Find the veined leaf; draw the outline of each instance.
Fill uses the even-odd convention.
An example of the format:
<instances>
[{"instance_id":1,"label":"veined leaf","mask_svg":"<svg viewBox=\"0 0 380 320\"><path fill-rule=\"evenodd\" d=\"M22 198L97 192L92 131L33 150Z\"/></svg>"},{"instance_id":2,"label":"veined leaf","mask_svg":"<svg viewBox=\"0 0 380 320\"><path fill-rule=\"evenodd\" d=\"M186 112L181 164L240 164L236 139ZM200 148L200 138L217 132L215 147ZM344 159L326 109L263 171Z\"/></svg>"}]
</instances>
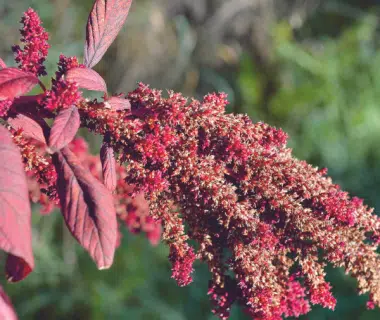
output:
<instances>
[{"instance_id":1,"label":"veined leaf","mask_svg":"<svg viewBox=\"0 0 380 320\"><path fill-rule=\"evenodd\" d=\"M26 93L30 91L38 82L38 78L31 73L20 70L16 68L5 68L0 70L0 101L17 97Z\"/></svg>"},{"instance_id":2,"label":"veined leaf","mask_svg":"<svg viewBox=\"0 0 380 320\"><path fill-rule=\"evenodd\" d=\"M25 175L20 153L18 149L14 144L8 130L0 126L0 192L0 248L9 253L6 264L6 276L9 281L14 282L24 279L32 270L34 266L34 260L32 250L31 223L31 213L28 189Z\"/></svg>"},{"instance_id":3,"label":"veined leaf","mask_svg":"<svg viewBox=\"0 0 380 320\"><path fill-rule=\"evenodd\" d=\"M87 250L99 269L109 268L112 264L116 246L117 232L117 227L116 212L114 206L112 194L107 190L103 184L99 181L87 170L82 166L74 154L66 147L59 152L53 155L53 159L58 175L58 190L62 211L67 227L80 244Z\"/></svg>"},{"instance_id":4,"label":"veined leaf","mask_svg":"<svg viewBox=\"0 0 380 320\"><path fill-rule=\"evenodd\" d=\"M127 17L132 1L133 0L96 0L88 18L86 30L86 40L84 54L84 64L90 68L94 67L101 59L106 51L112 43L121 29Z\"/></svg>"},{"instance_id":5,"label":"veined leaf","mask_svg":"<svg viewBox=\"0 0 380 320\"><path fill-rule=\"evenodd\" d=\"M50 132L49 141L49 146L54 152L61 149L73 140L80 126L80 116L78 110L75 106L66 109L62 109L59 113L55 119L52 127Z\"/></svg>"},{"instance_id":6,"label":"veined leaf","mask_svg":"<svg viewBox=\"0 0 380 320\"><path fill-rule=\"evenodd\" d=\"M79 68L75 68L69 69L65 75L65 79L76 82L80 88L91 90L107 92L106 84L103 78L95 71L91 69L87 68L83 68L77 67Z\"/></svg>"},{"instance_id":7,"label":"veined leaf","mask_svg":"<svg viewBox=\"0 0 380 320\"><path fill-rule=\"evenodd\" d=\"M7 121L15 130L22 129L24 137L32 138L46 145L47 144L45 136L48 132L48 127L46 123L42 118L38 118L35 116L29 116L22 114L18 114L13 117L8 117Z\"/></svg>"},{"instance_id":8,"label":"veined leaf","mask_svg":"<svg viewBox=\"0 0 380 320\"><path fill-rule=\"evenodd\" d=\"M116 163L113 148L107 143L105 142L104 141L100 150L100 159L102 164L103 180L104 184L108 190L113 191L116 189L117 180L116 171Z\"/></svg>"},{"instance_id":9,"label":"veined leaf","mask_svg":"<svg viewBox=\"0 0 380 320\"><path fill-rule=\"evenodd\" d=\"M129 110L131 109L131 106L129 100L124 98L114 96L105 101L110 105L111 109L112 110L116 111Z\"/></svg>"}]
</instances>

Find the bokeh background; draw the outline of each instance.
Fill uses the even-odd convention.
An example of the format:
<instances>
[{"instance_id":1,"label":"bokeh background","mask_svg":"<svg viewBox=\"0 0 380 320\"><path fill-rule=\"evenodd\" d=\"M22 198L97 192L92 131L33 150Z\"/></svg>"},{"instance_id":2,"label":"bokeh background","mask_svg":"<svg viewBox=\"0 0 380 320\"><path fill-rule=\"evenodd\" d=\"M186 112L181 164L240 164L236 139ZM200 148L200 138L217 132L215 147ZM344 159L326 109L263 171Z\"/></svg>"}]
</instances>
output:
<instances>
[{"instance_id":1,"label":"bokeh background","mask_svg":"<svg viewBox=\"0 0 380 320\"><path fill-rule=\"evenodd\" d=\"M107 81L110 92L117 93L131 91L139 80L161 89L173 89L198 98L211 91L223 91L229 94L229 112L247 113L255 121L261 120L283 128L290 136L290 143L295 155L317 166L329 168L329 174L347 190L364 199L367 204L380 209L380 1L369 0L135 0L125 27L102 61L95 68ZM144 236L134 236L125 231L121 246L117 252L114 266L108 271L98 271L90 259L65 230L61 216L56 212L48 216L41 216L37 207L33 219L33 238L37 269L24 281L13 286L2 282L14 303L20 319L68 319L115 320L119 319L156 320L209 320L216 319L211 313L206 293L209 275L206 266L197 264L193 285L180 289L170 277L170 266L167 260L168 251L165 246L152 247ZM0 0L0 55L7 63L12 64L11 45L18 42L19 21L22 13L30 6L37 10L51 35L51 49L47 63L49 74L53 76L59 54L82 56L86 21L93 0ZM335 312L316 307L304 319L380 319L380 310L367 311L365 305L367 297L356 295L355 282L341 270L328 270L328 278L332 283L338 302ZM239 309L235 308L230 319L248 319ZM99 139L91 138L92 150L98 150Z\"/></svg>"}]
</instances>

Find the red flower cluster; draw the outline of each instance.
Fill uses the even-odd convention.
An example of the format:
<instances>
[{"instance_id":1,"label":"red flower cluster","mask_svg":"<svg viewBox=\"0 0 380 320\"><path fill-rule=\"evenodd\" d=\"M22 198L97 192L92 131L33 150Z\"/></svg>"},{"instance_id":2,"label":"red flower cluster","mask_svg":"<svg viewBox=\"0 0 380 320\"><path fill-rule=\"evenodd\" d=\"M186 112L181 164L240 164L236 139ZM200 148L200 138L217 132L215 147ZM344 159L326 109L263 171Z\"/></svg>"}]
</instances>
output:
<instances>
[{"instance_id":1,"label":"red flower cluster","mask_svg":"<svg viewBox=\"0 0 380 320\"><path fill-rule=\"evenodd\" d=\"M132 198L131 195L133 192L133 187L125 182L125 178L118 178L117 187L114 196L116 199L116 209L119 218L126 226L131 233L137 234L143 231L152 245L156 245L160 242L161 236L161 225L159 221L155 221L149 214L149 204L145 198L143 193L138 194ZM118 173L119 177L125 177L125 171L122 166L118 166Z\"/></svg>"},{"instance_id":2,"label":"red flower cluster","mask_svg":"<svg viewBox=\"0 0 380 320\"><path fill-rule=\"evenodd\" d=\"M64 55L60 55L58 66L58 70L56 73L56 78L52 80L52 86L51 90L46 90L41 98L41 104L46 110L53 111L68 108L79 103L82 97L81 93L78 89L78 85L75 83L64 79L64 74L70 69L83 66L78 63L78 62L76 57L65 57Z\"/></svg>"},{"instance_id":3,"label":"red flower cluster","mask_svg":"<svg viewBox=\"0 0 380 320\"><path fill-rule=\"evenodd\" d=\"M85 126L96 132L110 137L110 144L119 154L119 161L126 163L126 181L136 186L136 190L147 192L152 217L162 222L164 229L163 238L170 246L170 260L173 265L173 276L181 286L189 283L194 257L207 262L213 277L210 287L211 298L216 305L215 312L223 319L227 319L232 302L240 303L254 319L279 319L283 316L297 316L310 311L310 303L333 309L335 300L325 279L324 266L328 263L344 268L357 278L361 293L369 292L374 303L380 305L380 260L376 253L377 243L370 239L378 238L380 233L380 219L357 198L351 198L325 176L326 170L319 170L291 156L291 150L285 147L286 134L263 123L253 124L248 117L224 114L226 102L224 95L207 95L202 102L193 100L188 103L181 95L169 92L169 98L162 98L161 92L141 85L128 95L131 105L131 111L115 112L102 108L98 104L84 103L79 108ZM185 240L194 239L199 246L195 256ZM235 276L231 278L231 270Z\"/></svg>"},{"instance_id":4,"label":"red flower cluster","mask_svg":"<svg viewBox=\"0 0 380 320\"><path fill-rule=\"evenodd\" d=\"M8 100L0 101L0 117L5 117L7 114L12 105L13 101L13 99L6 99Z\"/></svg>"},{"instance_id":5,"label":"red flower cluster","mask_svg":"<svg viewBox=\"0 0 380 320\"><path fill-rule=\"evenodd\" d=\"M172 264L172 276L177 282L179 286L185 286L191 283L192 279L191 275L193 271L193 264L196 258L194 251L187 243L177 242L170 246L170 250L169 259Z\"/></svg>"},{"instance_id":6,"label":"red flower cluster","mask_svg":"<svg viewBox=\"0 0 380 320\"><path fill-rule=\"evenodd\" d=\"M15 143L20 149L26 172L28 173L29 191L30 198L34 202L39 202L42 206L41 213L46 214L50 213L59 203L56 186L57 180L57 174L51 162L51 158L45 156L45 150L38 141L34 141L23 136L23 129L16 130L18 131L13 130L13 139Z\"/></svg>"},{"instance_id":7,"label":"red flower cluster","mask_svg":"<svg viewBox=\"0 0 380 320\"><path fill-rule=\"evenodd\" d=\"M37 13L33 9L29 8L24 14L21 20L23 27L20 31L22 36L21 42L25 43L22 50L19 45L16 45L12 48L15 55L15 60L20 64L20 68L24 71L28 71L38 76L47 75L43 64L48 54L50 46L48 43L49 35L41 25L41 21Z\"/></svg>"}]
</instances>

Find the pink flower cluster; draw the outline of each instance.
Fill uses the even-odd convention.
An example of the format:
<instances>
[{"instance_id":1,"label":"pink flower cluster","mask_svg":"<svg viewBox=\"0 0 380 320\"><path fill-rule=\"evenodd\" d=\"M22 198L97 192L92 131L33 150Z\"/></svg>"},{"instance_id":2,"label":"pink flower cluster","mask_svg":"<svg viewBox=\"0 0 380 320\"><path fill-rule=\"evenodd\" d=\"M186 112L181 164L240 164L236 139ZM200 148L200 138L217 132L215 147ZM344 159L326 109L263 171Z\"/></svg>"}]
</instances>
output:
<instances>
[{"instance_id":1,"label":"pink flower cluster","mask_svg":"<svg viewBox=\"0 0 380 320\"><path fill-rule=\"evenodd\" d=\"M33 9L29 8L24 14L21 20L23 27L20 31L22 36L21 42L25 43L23 49L18 45L13 46L13 51L15 55L15 60L20 64L20 68L25 71L28 71L38 76L47 75L43 64L48 54L50 46L48 43L49 35L42 26L41 20L38 15Z\"/></svg>"}]
</instances>

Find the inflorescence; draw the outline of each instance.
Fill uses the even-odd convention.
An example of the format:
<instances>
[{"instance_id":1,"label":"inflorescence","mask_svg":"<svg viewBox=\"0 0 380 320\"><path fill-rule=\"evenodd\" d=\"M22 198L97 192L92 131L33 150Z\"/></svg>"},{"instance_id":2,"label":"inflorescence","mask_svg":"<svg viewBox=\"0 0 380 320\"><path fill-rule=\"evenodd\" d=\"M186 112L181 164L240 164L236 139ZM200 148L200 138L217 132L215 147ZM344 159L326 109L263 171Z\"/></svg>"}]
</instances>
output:
<instances>
[{"instance_id":1,"label":"inflorescence","mask_svg":"<svg viewBox=\"0 0 380 320\"><path fill-rule=\"evenodd\" d=\"M283 131L261 123L253 124L247 116L226 114L224 110L227 103L225 94L208 94L201 102L194 100L189 102L178 93L169 92L168 98L162 97L161 92L140 84L136 90L128 94L132 110L118 113L88 103L79 107L84 125L94 132L110 137L110 144L119 153L118 161L125 164L127 183L134 185L137 192L145 192L150 204L150 215L163 224L163 239L170 247L170 260L173 266L173 276L180 286L191 282L192 264L196 258L207 263L213 275L209 293L215 307L215 312L223 319L227 319L232 303L239 303L254 319L279 319L283 316L297 316L309 312L311 303L334 309L336 301L331 293L331 286L325 279L324 267L328 263L344 269L358 280L360 293L370 292L370 304L380 304L380 261L376 249L379 243L380 219L357 198L351 198L327 177L325 169L320 170L292 157L291 152L285 145L287 137ZM188 239L196 240L196 249L189 246Z\"/></svg>"}]
</instances>

